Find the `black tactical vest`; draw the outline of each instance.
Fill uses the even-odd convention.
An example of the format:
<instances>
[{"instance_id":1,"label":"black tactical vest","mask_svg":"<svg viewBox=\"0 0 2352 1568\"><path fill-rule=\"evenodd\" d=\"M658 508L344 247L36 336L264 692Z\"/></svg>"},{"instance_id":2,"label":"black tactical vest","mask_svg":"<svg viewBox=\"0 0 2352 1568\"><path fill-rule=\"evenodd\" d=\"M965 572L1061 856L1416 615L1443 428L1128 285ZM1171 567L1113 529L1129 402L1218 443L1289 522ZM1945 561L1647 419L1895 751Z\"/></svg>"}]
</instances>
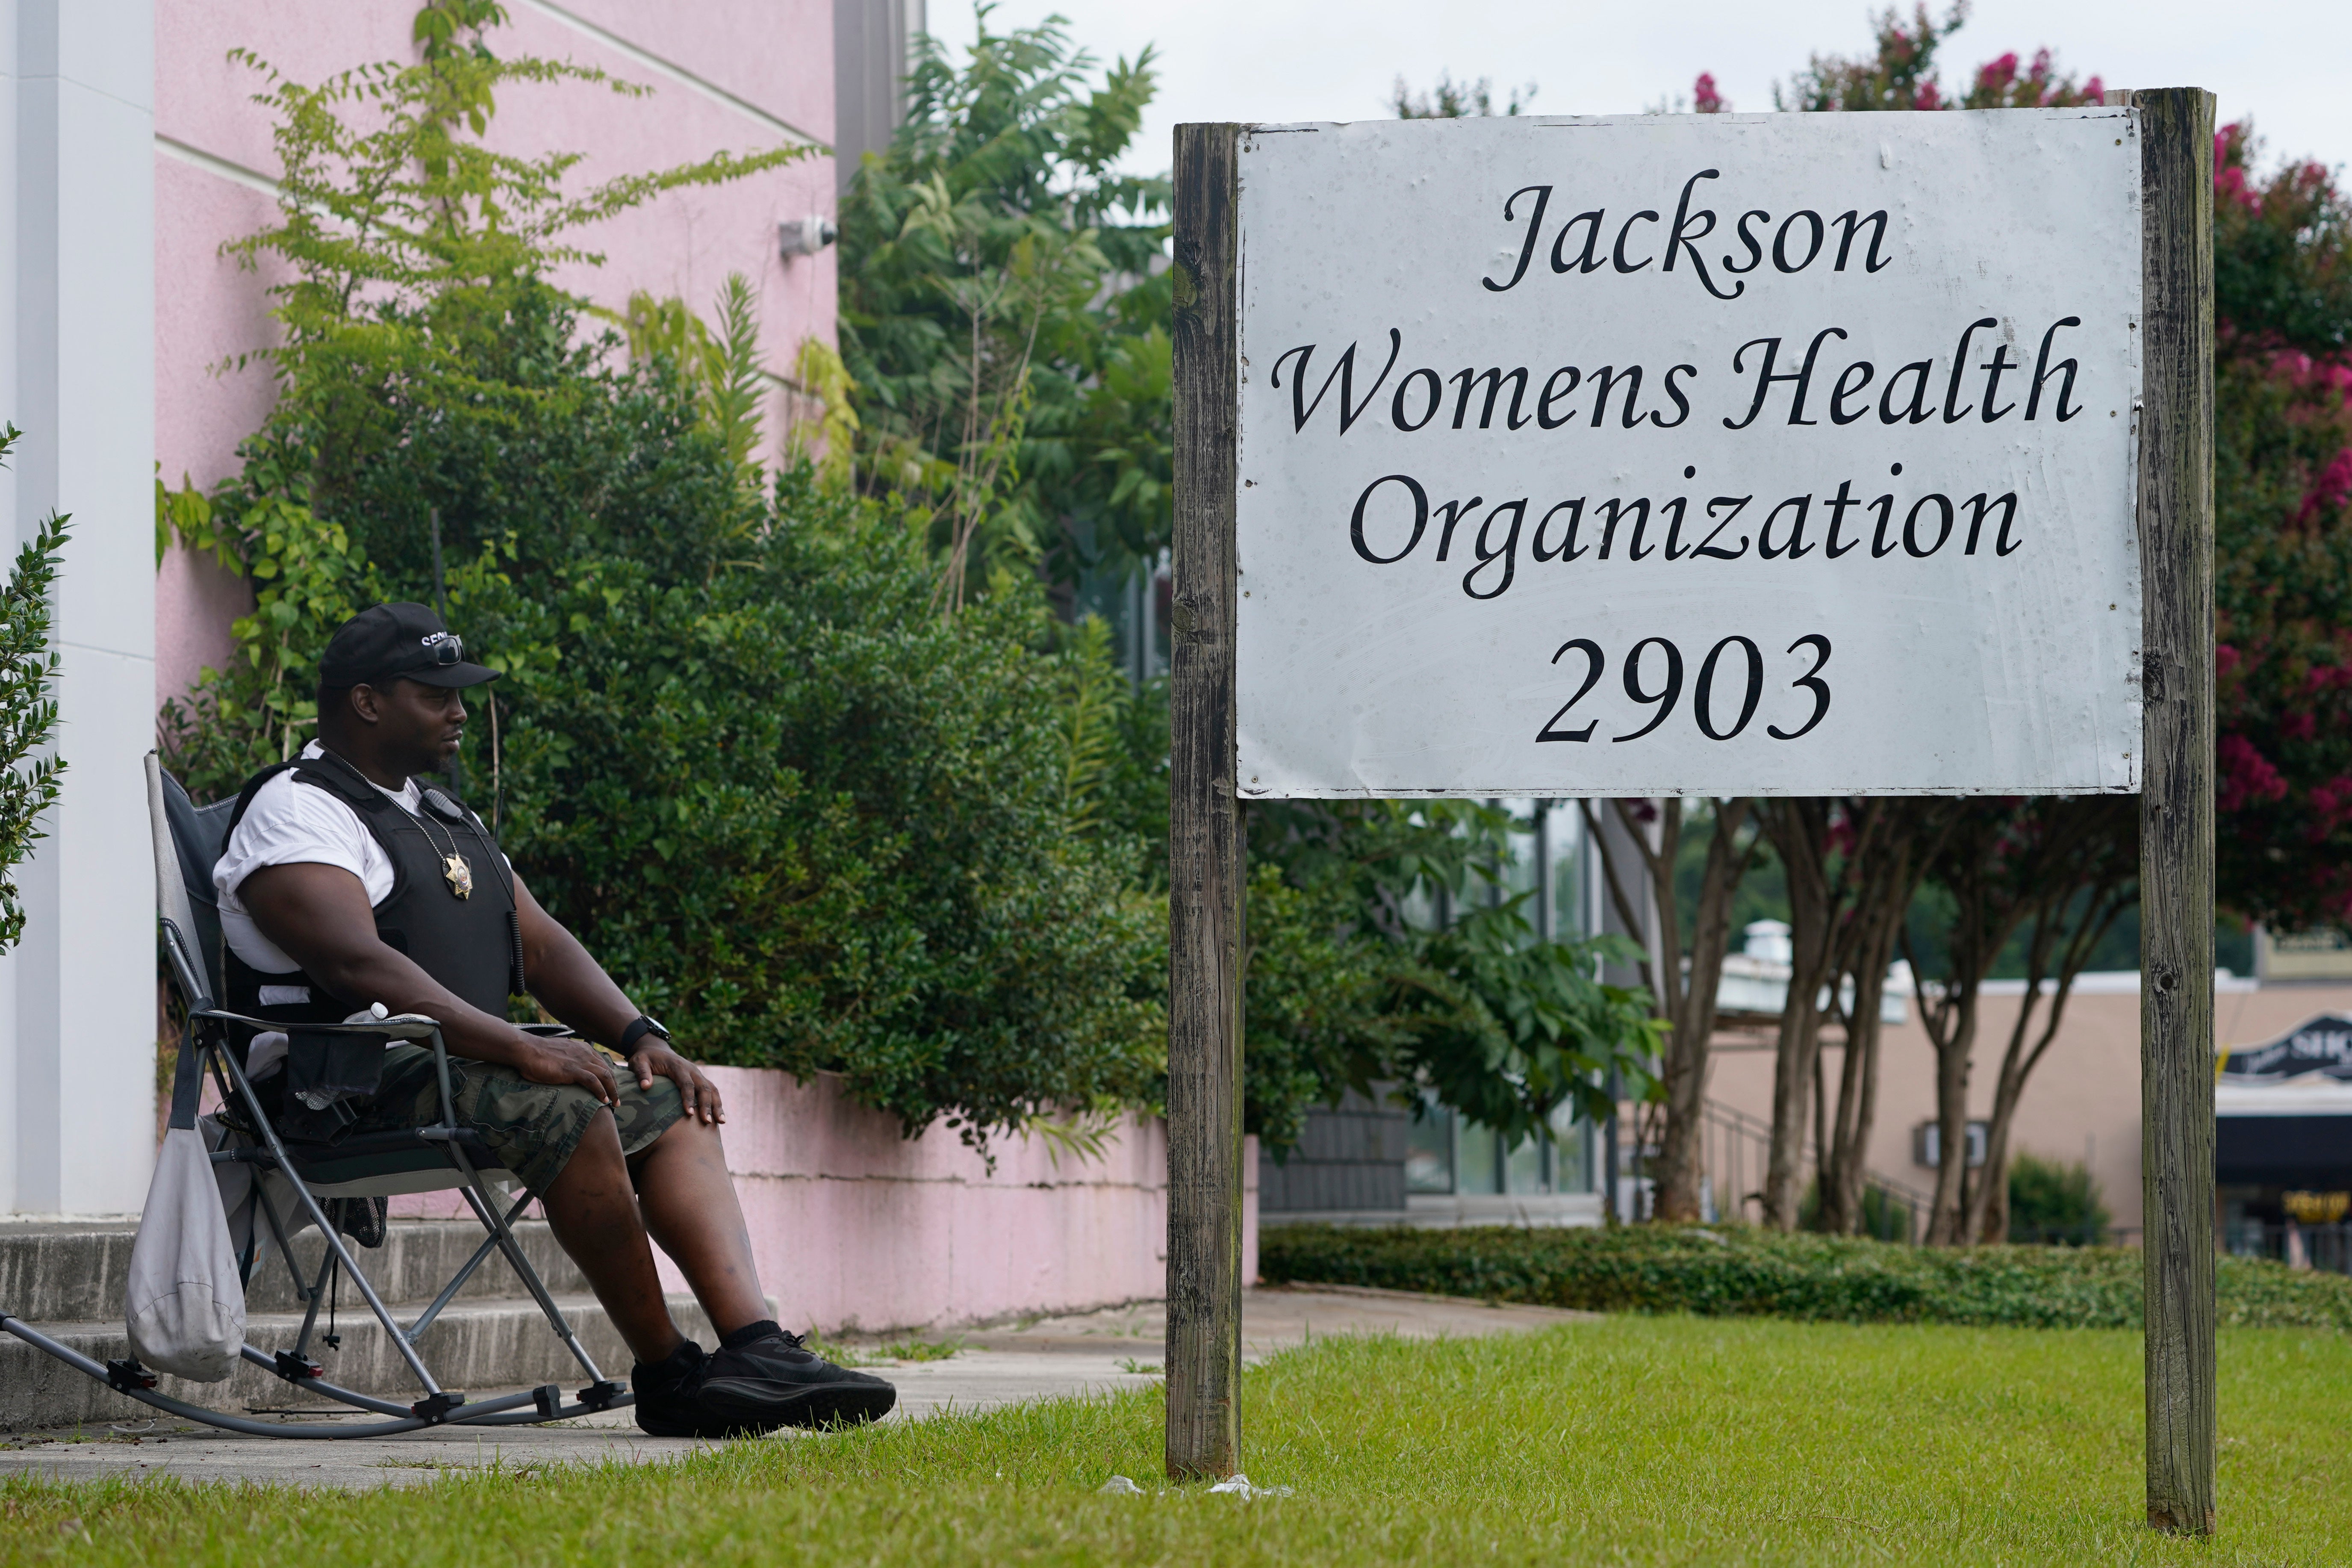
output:
<instances>
[{"instance_id":1,"label":"black tactical vest","mask_svg":"<svg viewBox=\"0 0 2352 1568\"><path fill-rule=\"evenodd\" d=\"M373 910L378 936L461 1000L496 1017L505 1017L509 996L525 990L518 910L510 868L480 819L436 788L422 792L429 826L388 797L350 764L330 753L268 767L245 784L231 820L232 835L260 786L281 773L292 772L298 787L320 787L352 808L392 862L394 889ZM288 1026L342 1020L370 1000L339 997L303 970L267 973L246 963L231 948L223 954L229 1010ZM454 851L470 864L471 895L460 899L445 875L446 858ZM307 987L309 1001L263 1005L259 992L262 986Z\"/></svg>"}]
</instances>

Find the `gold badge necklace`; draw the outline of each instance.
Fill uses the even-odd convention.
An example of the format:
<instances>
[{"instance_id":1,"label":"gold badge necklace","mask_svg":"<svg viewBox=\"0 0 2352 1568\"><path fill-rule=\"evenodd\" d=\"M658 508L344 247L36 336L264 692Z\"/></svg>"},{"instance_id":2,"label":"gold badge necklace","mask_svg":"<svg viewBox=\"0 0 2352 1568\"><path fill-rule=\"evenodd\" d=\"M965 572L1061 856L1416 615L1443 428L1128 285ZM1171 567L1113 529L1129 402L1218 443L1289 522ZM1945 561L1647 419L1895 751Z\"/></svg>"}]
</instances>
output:
<instances>
[{"instance_id":1,"label":"gold badge necklace","mask_svg":"<svg viewBox=\"0 0 2352 1568\"><path fill-rule=\"evenodd\" d=\"M473 889L473 877L470 864L457 849L453 834L445 829L449 840L446 852L442 858L442 873L455 897L461 900L469 900ZM415 818L424 829L429 844L437 851L443 847L433 839L428 811L419 811Z\"/></svg>"}]
</instances>

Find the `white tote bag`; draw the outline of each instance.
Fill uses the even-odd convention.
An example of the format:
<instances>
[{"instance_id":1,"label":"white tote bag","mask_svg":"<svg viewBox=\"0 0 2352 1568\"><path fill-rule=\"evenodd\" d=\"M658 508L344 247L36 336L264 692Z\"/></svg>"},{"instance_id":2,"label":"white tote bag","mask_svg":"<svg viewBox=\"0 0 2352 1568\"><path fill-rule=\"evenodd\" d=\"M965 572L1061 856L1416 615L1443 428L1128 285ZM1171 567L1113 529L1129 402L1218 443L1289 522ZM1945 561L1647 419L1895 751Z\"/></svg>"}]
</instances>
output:
<instances>
[{"instance_id":1,"label":"white tote bag","mask_svg":"<svg viewBox=\"0 0 2352 1568\"><path fill-rule=\"evenodd\" d=\"M236 1369L246 1332L246 1302L218 1185L194 1114L201 1087L193 1039L183 1044L170 1126L163 1140L129 1266L125 1323L133 1354L148 1368L199 1382L221 1382Z\"/></svg>"}]
</instances>

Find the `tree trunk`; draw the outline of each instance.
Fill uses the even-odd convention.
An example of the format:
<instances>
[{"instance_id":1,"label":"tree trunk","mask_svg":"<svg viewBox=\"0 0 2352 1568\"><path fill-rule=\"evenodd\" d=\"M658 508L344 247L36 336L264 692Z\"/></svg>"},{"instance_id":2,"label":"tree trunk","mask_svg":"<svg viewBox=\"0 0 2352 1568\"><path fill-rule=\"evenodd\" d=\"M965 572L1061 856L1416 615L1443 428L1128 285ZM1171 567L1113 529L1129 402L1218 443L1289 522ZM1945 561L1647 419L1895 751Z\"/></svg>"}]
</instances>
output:
<instances>
[{"instance_id":1,"label":"tree trunk","mask_svg":"<svg viewBox=\"0 0 2352 1568\"><path fill-rule=\"evenodd\" d=\"M2105 822L2109 833L2069 837L2065 853L2095 879L2080 923L2060 942L2062 926L2074 901L2072 889L2054 894L2036 910L2030 949L2027 987L2003 1057L1988 1130L1987 1160L1970 1197L1964 1234L1987 1244L2006 1241L2009 1229L2007 1172L2011 1132L2027 1080L2056 1037L2074 981L2131 897L2121 858L2129 852L2128 824L2118 816ZM2042 999L2045 978L2053 980L2046 1011L2037 1030L2033 1023Z\"/></svg>"},{"instance_id":2,"label":"tree trunk","mask_svg":"<svg viewBox=\"0 0 2352 1568\"><path fill-rule=\"evenodd\" d=\"M2046 895L2056 839L2046 803L1979 800L1952 803L1952 826L1937 841L1935 871L1956 905L1947 934L1944 973L1931 985L1906 931L1901 945L1922 982L1918 994L1920 1018L1937 1057L1937 1119L1940 1160L1926 1240L1932 1245L1961 1245L1969 1238L1966 1133L1968 1089L1981 986L2011 935Z\"/></svg>"},{"instance_id":3,"label":"tree trunk","mask_svg":"<svg viewBox=\"0 0 2352 1568\"><path fill-rule=\"evenodd\" d=\"M1764 808L1764 822L1784 865L1792 937L1791 974L1776 1044L1772 1125L1764 1194L1765 1224L1781 1231L1794 1230L1800 1218L1804 1176L1803 1145L1820 1048L1820 993L1830 968L1834 931L1834 900L1827 868L1828 802L1808 797L1771 801Z\"/></svg>"},{"instance_id":4,"label":"tree trunk","mask_svg":"<svg viewBox=\"0 0 2352 1568\"><path fill-rule=\"evenodd\" d=\"M1847 1013L1839 1097L1821 1183L1822 1228L1831 1234L1856 1234L1862 1227L1867 1149L1874 1131L1882 1033L1880 1013L1894 940L1893 924L1903 913L1899 908L1892 912L1858 910L1856 919L1868 922L1858 936L1850 967L1854 990ZM1906 905L1910 883L1904 879Z\"/></svg>"},{"instance_id":5,"label":"tree trunk","mask_svg":"<svg viewBox=\"0 0 2352 1568\"><path fill-rule=\"evenodd\" d=\"M1622 826L1641 855L1655 914L1652 961L1644 964L1645 980L1670 1028L1659 1068L1665 1097L1658 1160L1651 1173L1656 1184L1652 1217L1670 1223L1690 1223L1700 1219L1705 1094L1722 964L1727 950L1731 901L1754 850L1738 843L1754 803L1738 797L1717 803L1713 832L1691 928L1691 959L1686 972L1681 963L1681 908L1675 876L1683 823L1681 800L1661 800L1656 846L1639 817L1641 802L1620 800L1614 804ZM1598 820L1588 804L1583 812L1592 841L1604 846L1603 871L1621 921L1630 931L1642 931L1646 926L1630 895L1630 882L1608 857Z\"/></svg>"},{"instance_id":6,"label":"tree trunk","mask_svg":"<svg viewBox=\"0 0 2352 1568\"><path fill-rule=\"evenodd\" d=\"M1978 1010L1978 981L1973 975L1959 979L1958 994L1945 997L1938 1005L1944 1027L1928 1027L1937 1058L1937 1090L1939 1160L1926 1241L1930 1245L1960 1245L1964 1238L1963 1217L1967 1195L1967 1091ZM1923 1022L1929 1010L1922 1005Z\"/></svg>"},{"instance_id":7,"label":"tree trunk","mask_svg":"<svg viewBox=\"0 0 2352 1568\"><path fill-rule=\"evenodd\" d=\"M1675 1027L1665 1081L1664 1127L1662 1134L1656 1218L1671 1223L1691 1223L1702 1218L1704 1104L1721 970L1728 946L1730 911L1734 893L1750 856L1737 845L1751 803L1735 798L1717 806L1698 904L1694 913L1690 967Z\"/></svg>"},{"instance_id":8,"label":"tree trunk","mask_svg":"<svg viewBox=\"0 0 2352 1568\"><path fill-rule=\"evenodd\" d=\"M2042 999L2042 987L2055 919L2046 908L2037 915L2026 985L1996 1079L1994 1101L1988 1125L1986 1159L1969 1196L1959 1235L1983 1245L2007 1240L2007 1173L2009 1135L2027 1073L2055 1032L2063 999L2056 997L2040 1041L2029 1056L2026 1044Z\"/></svg>"},{"instance_id":9,"label":"tree trunk","mask_svg":"<svg viewBox=\"0 0 2352 1568\"><path fill-rule=\"evenodd\" d=\"M2009 1207L2007 1181L2009 1122L2002 1118L2001 1108L1997 1102L1992 1121L1988 1126L1987 1158L1972 1191L1965 1232L1979 1245L1998 1245L2009 1240Z\"/></svg>"},{"instance_id":10,"label":"tree trunk","mask_svg":"<svg viewBox=\"0 0 2352 1568\"><path fill-rule=\"evenodd\" d=\"M1880 1016L1889 965L1921 878L1951 822L1941 802L1912 798L1850 801L1849 818L1860 821L1848 878L1854 887L1847 935L1831 979L1851 974L1854 995L1844 1007L1846 1034L1838 1104L1822 1177L1822 1229L1832 1234L1855 1234L1862 1226L1868 1150L1874 1128L1882 1029Z\"/></svg>"}]
</instances>

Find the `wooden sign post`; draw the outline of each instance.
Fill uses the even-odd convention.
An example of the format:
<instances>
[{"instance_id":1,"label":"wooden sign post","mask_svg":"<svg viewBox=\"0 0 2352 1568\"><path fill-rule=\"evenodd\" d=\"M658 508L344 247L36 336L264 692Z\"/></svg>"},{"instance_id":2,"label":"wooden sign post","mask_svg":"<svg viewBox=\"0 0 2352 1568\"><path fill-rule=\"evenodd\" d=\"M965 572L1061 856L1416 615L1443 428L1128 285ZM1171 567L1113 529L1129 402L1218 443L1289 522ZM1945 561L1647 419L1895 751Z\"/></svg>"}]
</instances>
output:
<instances>
[{"instance_id":1,"label":"wooden sign post","mask_svg":"<svg viewBox=\"0 0 2352 1568\"><path fill-rule=\"evenodd\" d=\"M1257 798L2142 794L2148 1520L2168 1530L2210 1531L2213 1506L2211 97L2170 89L2089 108L1882 115L1642 116L1179 127L1176 134L1167 1440L1171 1478L1229 1476L1239 1447L1244 802Z\"/></svg>"},{"instance_id":2,"label":"wooden sign post","mask_svg":"<svg viewBox=\"0 0 2352 1568\"><path fill-rule=\"evenodd\" d=\"M2138 110L2143 163L2144 363L2137 475L2138 524L2143 569L2145 779L2142 785L2141 969L2147 1503L2149 1524L2176 1532L2210 1534L2215 1522L2216 1367L2213 946L2214 842L2213 373L2214 325L2211 223L2214 97L2198 89L2120 93Z\"/></svg>"},{"instance_id":3,"label":"wooden sign post","mask_svg":"<svg viewBox=\"0 0 2352 1568\"><path fill-rule=\"evenodd\" d=\"M1169 1185L1166 1469L1172 1479L1223 1479L1237 1469L1242 1216L1241 961L1244 847L1235 778L1235 516L1238 399L1236 252L1238 126L1186 123L1176 135L1174 369L1174 525L1171 608L1171 976L1168 1103Z\"/></svg>"}]
</instances>

